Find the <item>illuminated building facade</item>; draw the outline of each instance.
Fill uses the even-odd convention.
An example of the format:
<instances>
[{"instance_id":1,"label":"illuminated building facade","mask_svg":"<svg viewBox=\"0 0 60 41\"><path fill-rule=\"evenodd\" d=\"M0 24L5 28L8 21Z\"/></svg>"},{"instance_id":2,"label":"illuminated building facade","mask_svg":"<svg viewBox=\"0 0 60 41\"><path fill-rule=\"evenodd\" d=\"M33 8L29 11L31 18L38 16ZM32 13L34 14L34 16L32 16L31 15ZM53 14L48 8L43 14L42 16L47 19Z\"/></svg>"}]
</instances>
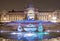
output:
<instances>
[{"instance_id":1,"label":"illuminated building facade","mask_svg":"<svg viewBox=\"0 0 60 41\"><path fill-rule=\"evenodd\" d=\"M28 40L29 41L33 40L31 41L37 40L41 40L42 41L43 39L43 35L48 34L50 33L43 31L44 29L42 23L43 22L38 19L37 21L37 17L39 17L36 15L40 13L37 11L38 10L32 7L28 8L27 8L25 12L24 12L26 16L24 17L26 18L21 17L23 18L19 20L15 20L15 19L14 15L11 19L14 17L14 21L13 19L14 22L8 22L6 21L7 19L6 15L4 13L4 17L3 15L5 21L7 22L6 25L9 24L7 25L12 24L9 26L14 25L16 25L17 22L17 31L16 32L14 31L15 32L10 32L10 35L14 35L15 37L10 37L13 38L17 38L18 40L19 41L22 39L24 40L24 38ZM11 17L7 18L10 19L10 18ZM21 18L20 16L19 18ZM17 36L15 36L16 34ZM16 14L15 13L15 15L16 15ZM14 26L14 28L15 28L15 27Z\"/></svg>"},{"instance_id":2,"label":"illuminated building facade","mask_svg":"<svg viewBox=\"0 0 60 41\"><path fill-rule=\"evenodd\" d=\"M1 14L0 14L0 20L1 22L19 21L19 25L17 29L19 31L19 33L15 33L13 32L11 34L18 34L18 40L20 40L21 37L24 37L28 39L29 36L30 38L33 37L32 40L33 38L38 36L39 38L41 38L41 41L43 39L43 34L47 34L43 32L43 27L42 27L42 24L38 25L38 29L34 27L36 27L37 26L31 23L35 23L35 24L38 22L39 23L40 20L42 20L42 21L52 21L52 22L55 22L58 21L59 23L58 18L59 18L59 15L58 14L59 14L58 11L53 12L53 11L43 11L41 12L41 11L38 11L38 9L35 9L36 8L30 7L24 10L24 11L14 11L13 9L12 11L6 11L5 9L3 12L1 12ZM22 30L21 26L20 26L20 22L22 24L22 22L25 23L24 25L26 26L26 28L24 27L24 30L26 31L26 33L24 33L24 36L22 36L23 34L20 33ZM37 34L33 32L36 31L36 29L39 31ZM26 23L29 23L29 25L26 24ZM6 41L3 39L3 41ZM28 31L29 33L27 33ZM27 19L25 20L25 19ZM37 21L37 20L39 20ZM20 34L22 34L20 35ZM20 21L19 21L20 20ZM21 21L22 20L22 21ZM36 23L35 22L36 22ZM26 25L25 24L26 24ZM42 33L42 34L41 33ZM16 36L15 37L16 37Z\"/></svg>"},{"instance_id":3,"label":"illuminated building facade","mask_svg":"<svg viewBox=\"0 0 60 41\"><path fill-rule=\"evenodd\" d=\"M24 10L24 11L14 11L13 9L12 11L6 11L6 10L3 10L2 12L0 12L0 22L10 22L10 21L18 21L18 20L23 20L26 19L29 15L31 19L32 17L35 18L36 20L44 20L44 21L60 22L60 17L59 16L60 16L60 10L56 10L56 11L38 11L39 10L32 7L32 8L30 7ZM27 13L29 13L28 16L27 16ZM34 15L35 17L33 17ZM32 12L32 13L29 12ZM34 13L32 14L32 13ZM29 11L30 10L30 11Z\"/></svg>"}]
</instances>

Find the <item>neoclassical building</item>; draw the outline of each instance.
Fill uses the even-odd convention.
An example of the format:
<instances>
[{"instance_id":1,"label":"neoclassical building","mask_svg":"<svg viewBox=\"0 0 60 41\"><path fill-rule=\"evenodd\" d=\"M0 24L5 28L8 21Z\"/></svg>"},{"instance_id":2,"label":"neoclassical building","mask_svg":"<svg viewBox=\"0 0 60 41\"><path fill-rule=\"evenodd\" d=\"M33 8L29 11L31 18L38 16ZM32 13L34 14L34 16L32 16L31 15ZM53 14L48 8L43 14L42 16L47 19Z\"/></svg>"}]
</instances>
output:
<instances>
[{"instance_id":1,"label":"neoclassical building","mask_svg":"<svg viewBox=\"0 0 60 41\"><path fill-rule=\"evenodd\" d=\"M13 10L9 11L4 10L0 12L0 22L9 22L13 21L24 20L28 18L26 17L30 16L30 18L34 18L36 20L51 21L54 22L60 22L60 10L52 11L39 11L39 10L32 7L28 7L30 8L24 9L24 11L17 11ZM27 16L27 15L28 15L29 16ZM34 16L35 17L33 17L33 16Z\"/></svg>"}]
</instances>

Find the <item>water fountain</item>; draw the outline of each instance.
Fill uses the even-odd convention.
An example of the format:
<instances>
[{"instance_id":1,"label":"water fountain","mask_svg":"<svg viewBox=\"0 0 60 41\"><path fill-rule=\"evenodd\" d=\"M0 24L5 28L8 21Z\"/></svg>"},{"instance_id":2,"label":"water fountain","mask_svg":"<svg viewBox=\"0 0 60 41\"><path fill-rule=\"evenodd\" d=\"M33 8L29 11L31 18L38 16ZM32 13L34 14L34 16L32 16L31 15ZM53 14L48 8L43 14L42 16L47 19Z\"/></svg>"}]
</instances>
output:
<instances>
[{"instance_id":1,"label":"water fountain","mask_svg":"<svg viewBox=\"0 0 60 41\"><path fill-rule=\"evenodd\" d=\"M22 20L16 21L18 24L17 31L15 33L14 31L9 33L9 35L10 35L15 36L12 38L15 38L16 37L18 41L22 40L26 41L25 40L29 41L33 41L38 40L36 41L41 40L42 41L43 39L43 35L46 34L50 34L47 32L42 31L44 30L43 25L41 20L35 20L35 14L39 12L35 12L37 11L32 7L31 7L26 10L28 11L24 13L27 13L27 20ZM25 27L22 27L22 22L24 25L23 26ZM7 31L7 33L8 33L8 32ZM11 36L9 36L9 37L10 37Z\"/></svg>"},{"instance_id":2,"label":"water fountain","mask_svg":"<svg viewBox=\"0 0 60 41\"><path fill-rule=\"evenodd\" d=\"M38 28L37 27L35 28L35 25L31 24L26 25L26 28L23 28L26 32L21 32L22 31L22 27L20 26L20 24L18 25L18 31L19 31L19 33L22 33L24 35L21 37L21 35L20 34L18 34L18 40L20 40L23 37L26 38L28 41L34 41L36 38L38 38L37 40L41 40L42 41L43 40L43 36L44 34L50 34L48 32L45 32L43 31L43 27L41 22L38 24ZM35 21L35 20L33 21L31 20L29 22L31 21L31 22L34 22L35 21L35 22L38 22L38 21ZM36 30L38 30L38 32L35 32ZM25 21L27 23L27 21ZM20 36L20 37L19 37ZM20 37L21 37L21 38Z\"/></svg>"},{"instance_id":3,"label":"water fountain","mask_svg":"<svg viewBox=\"0 0 60 41\"><path fill-rule=\"evenodd\" d=\"M23 39L23 38L26 38L28 41L35 41L37 39L37 40L41 40L42 41L43 40L43 36L44 34L48 34L48 32L45 32L43 31L44 28L43 28L42 22L40 20L35 20L35 14L36 12L34 11L35 9L33 7L31 7L27 9L27 12L24 13L27 13L27 20L21 20L21 21L18 21L19 24L18 25L17 31L19 31L19 33L21 33L22 34L22 37L19 37L20 35L18 34L18 40L20 40L22 38ZM21 27L21 24L24 23L26 24L26 23L30 23L24 26L24 28ZM36 27L36 25L34 23L37 23L38 26ZM25 32L22 32L23 31L23 29L25 30ZM37 31L37 32L36 32ZM37 38L38 38L38 39Z\"/></svg>"}]
</instances>

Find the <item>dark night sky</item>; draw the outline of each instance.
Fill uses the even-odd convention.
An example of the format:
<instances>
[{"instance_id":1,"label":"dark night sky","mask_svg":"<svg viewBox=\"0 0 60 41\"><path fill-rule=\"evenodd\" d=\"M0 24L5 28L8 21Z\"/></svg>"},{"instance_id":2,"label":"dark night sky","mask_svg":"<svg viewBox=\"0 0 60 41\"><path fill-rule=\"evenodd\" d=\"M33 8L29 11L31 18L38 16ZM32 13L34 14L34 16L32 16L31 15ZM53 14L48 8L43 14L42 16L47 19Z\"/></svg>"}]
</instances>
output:
<instances>
[{"instance_id":1,"label":"dark night sky","mask_svg":"<svg viewBox=\"0 0 60 41\"><path fill-rule=\"evenodd\" d=\"M13 10L11 9L18 10L24 10L24 8L26 8L29 3L32 3L34 6L35 7L39 9L40 10L44 10L42 11L47 10L56 10L60 9L60 0L0 0L0 10L5 10L3 9L9 10Z\"/></svg>"}]
</instances>

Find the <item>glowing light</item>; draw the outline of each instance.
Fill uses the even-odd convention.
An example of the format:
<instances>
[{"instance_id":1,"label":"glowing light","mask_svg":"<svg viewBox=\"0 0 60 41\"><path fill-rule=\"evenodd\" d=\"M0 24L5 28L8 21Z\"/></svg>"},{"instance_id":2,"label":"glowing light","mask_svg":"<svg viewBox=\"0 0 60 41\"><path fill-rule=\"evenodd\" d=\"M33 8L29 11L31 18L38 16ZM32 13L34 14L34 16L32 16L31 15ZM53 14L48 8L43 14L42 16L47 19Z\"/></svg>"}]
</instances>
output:
<instances>
[{"instance_id":1,"label":"glowing light","mask_svg":"<svg viewBox=\"0 0 60 41\"><path fill-rule=\"evenodd\" d=\"M1 33L5 31L0 31Z\"/></svg>"},{"instance_id":2,"label":"glowing light","mask_svg":"<svg viewBox=\"0 0 60 41\"><path fill-rule=\"evenodd\" d=\"M6 32L10 32L8 31L2 30L0 31L1 33Z\"/></svg>"},{"instance_id":3,"label":"glowing light","mask_svg":"<svg viewBox=\"0 0 60 41\"><path fill-rule=\"evenodd\" d=\"M34 13L34 10L29 10L28 13Z\"/></svg>"},{"instance_id":4,"label":"glowing light","mask_svg":"<svg viewBox=\"0 0 60 41\"><path fill-rule=\"evenodd\" d=\"M47 30L47 32L50 32L50 30Z\"/></svg>"},{"instance_id":5,"label":"glowing light","mask_svg":"<svg viewBox=\"0 0 60 41\"><path fill-rule=\"evenodd\" d=\"M55 20L50 21L56 23L58 21Z\"/></svg>"},{"instance_id":6,"label":"glowing light","mask_svg":"<svg viewBox=\"0 0 60 41\"><path fill-rule=\"evenodd\" d=\"M22 33L11 32L13 33L10 34L15 34L22 35Z\"/></svg>"},{"instance_id":7,"label":"glowing light","mask_svg":"<svg viewBox=\"0 0 60 41\"><path fill-rule=\"evenodd\" d=\"M52 22L58 22L56 21L57 17L52 17L51 23Z\"/></svg>"},{"instance_id":8,"label":"glowing light","mask_svg":"<svg viewBox=\"0 0 60 41\"><path fill-rule=\"evenodd\" d=\"M6 20L6 17L2 18L5 20Z\"/></svg>"},{"instance_id":9,"label":"glowing light","mask_svg":"<svg viewBox=\"0 0 60 41\"><path fill-rule=\"evenodd\" d=\"M51 17L51 15L48 16Z\"/></svg>"},{"instance_id":10,"label":"glowing light","mask_svg":"<svg viewBox=\"0 0 60 41\"><path fill-rule=\"evenodd\" d=\"M10 34L18 34L14 32L12 33Z\"/></svg>"},{"instance_id":11,"label":"glowing light","mask_svg":"<svg viewBox=\"0 0 60 41\"><path fill-rule=\"evenodd\" d=\"M30 28L27 27L25 28L24 29L24 30L29 32L34 31L35 31L38 29L35 27L36 28L32 27L34 28L30 27L32 28L28 27Z\"/></svg>"},{"instance_id":12,"label":"glowing light","mask_svg":"<svg viewBox=\"0 0 60 41\"><path fill-rule=\"evenodd\" d=\"M58 29L57 32L60 32Z\"/></svg>"},{"instance_id":13,"label":"glowing light","mask_svg":"<svg viewBox=\"0 0 60 41\"><path fill-rule=\"evenodd\" d=\"M56 17L52 17L53 20L56 20L58 18Z\"/></svg>"},{"instance_id":14,"label":"glowing light","mask_svg":"<svg viewBox=\"0 0 60 41\"><path fill-rule=\"evenodd\" d=\"M44 32L44 34L50 34L48 32Z\"/></svg>"},{"instance_id":15,"label":"glowing light","mask_svg":"<svg viewBox=\"0 0 60 41\"><path fill-rule=\"evenodd\" d=\"M28 36L32 36L34 35L30 33L28 34L26 35Z\"/></svg>"},{"instance_id":16,"label":"glowing light","mask_svg":"<svg viewBox=\"0 0 60 41\"><path fill-rule=\"evenodd\" d=\"M34 33L27 33L23 36L26 37L36 37L38 36Z\"/></svg>"}]
</instances>

